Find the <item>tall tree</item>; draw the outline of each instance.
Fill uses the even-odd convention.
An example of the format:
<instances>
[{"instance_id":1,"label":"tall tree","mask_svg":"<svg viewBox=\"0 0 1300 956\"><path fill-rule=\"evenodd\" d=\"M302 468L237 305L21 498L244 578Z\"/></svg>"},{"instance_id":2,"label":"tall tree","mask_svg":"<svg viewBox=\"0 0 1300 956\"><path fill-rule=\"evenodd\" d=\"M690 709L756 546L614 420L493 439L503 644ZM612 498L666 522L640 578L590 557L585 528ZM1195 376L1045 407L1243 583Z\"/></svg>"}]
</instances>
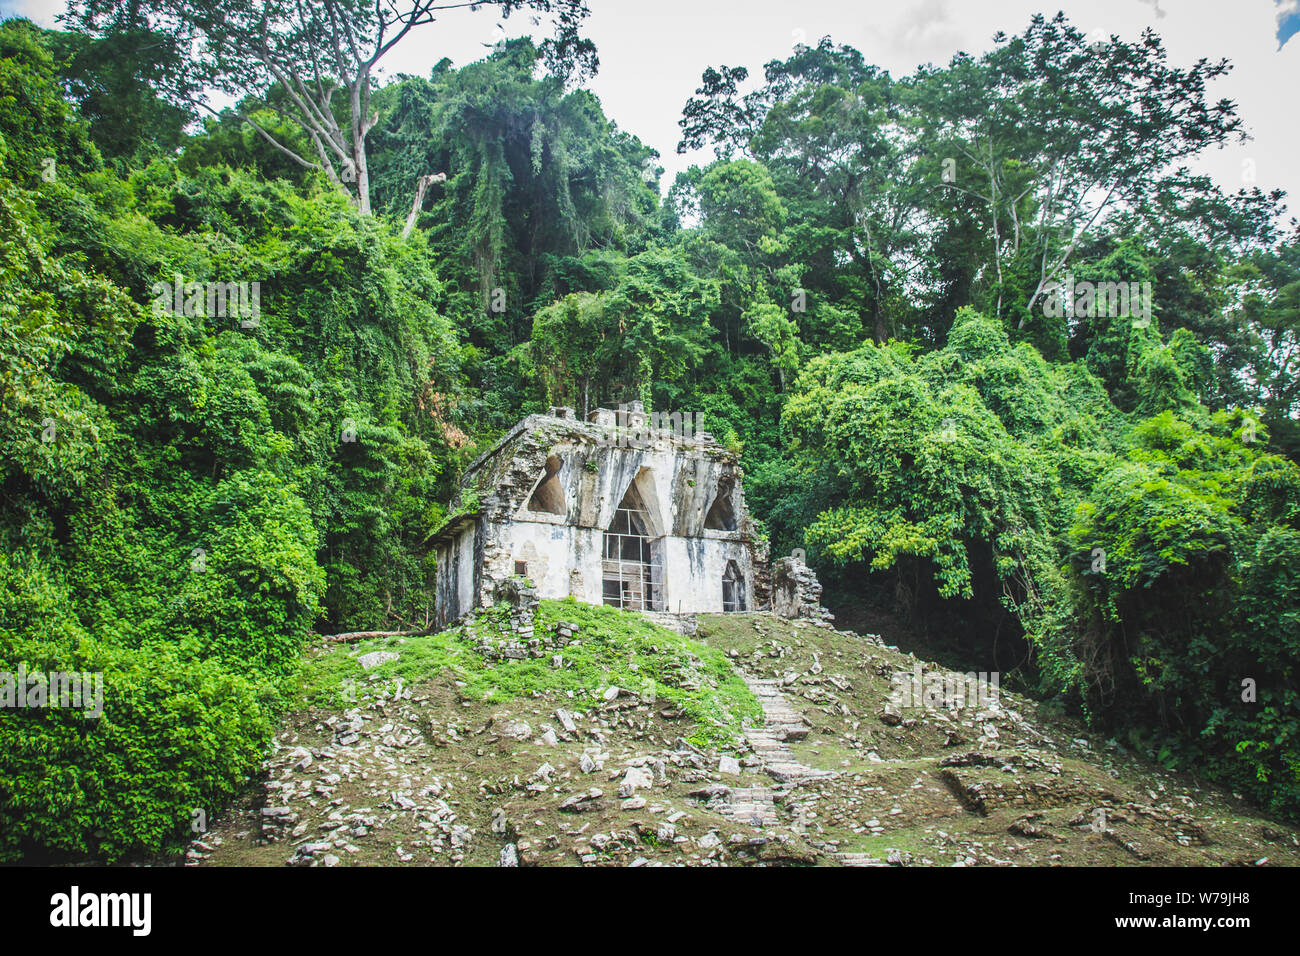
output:
<instances>
[{"instance_id":1,"label":"tall tree","mask_svg":"<svg viewBox=\"0 0 1300 956\"><path fill-rule=\"evenodd\" d=\"M497 7L505 18L523 7L554 16L556 33L542 45L549 68L561 75L594 72L598 63L593 44L579 35L579 26L588 13L585 0L475 0L471 2L428 0L147 0L74 0L65 19L75 26L96 36L145 31L171 36L179 48L190 50L195 105L217 112L207 103L207 93L218 92L267 102L300 130L302 142L276 136L242 107L236 112L278 150L304 169L320 170L366 214L371 213L371 176L365 139L379 120L370 103L378 62L416 28L435 22L442 13L466 8ZM412 186L421 196L437 171L422 171Z\"/></svg>"},{"instance_id":2,"label":"tall tree","mask_svg":"<svg viewBox=\"0 0 1300 956\"><path fill-rule=\"evenodd\" d=\"M824 38L815 47L801 46L785 61L772 60L765 67L765 85L741 97L738 85L748 76L744 67L705 70L702 85L683 110L681 151L712 143L720 159L739 153L765 165L799 227L791 236L790 258L803 264L823 322L809 321L830 330L837 324L832 303L837 300L866 316L867 334L882 342L889 336L889 302L898 299L907 272L924 262L921 256L908 259L899 253L911 243L916 207L906 172L904 146L894 134L897 118L890 76L864 61L862 53Z\"/></svg>"},{"instance_id":3,"label":"tall tree","mask_svg":"<svg viewBox=\"0 0 1300 956\"><path fill-rule=\"evenodd\" d=\"M1207 100L1206 84L1230 71L1228 62L1201 60L1188 69L1169 67L1161 38L1148 28L1134 44L1115 37L1092 44L1060 14L1050 20L1038 14L1020 37L997 36L998 47L978 60L962 53L945 69L924 68L906 84L921 145L936 161L951 160L938 186L952 194L957 205L972 203L988 231L994 278L991 306L1000 317L1015 301L1019 328L1026 329L1035 306L1060 281L1087 236L1120 212L1151 209L1173 198L1185 202L1208 187L1208 182L1188 177L1179 164L1206 149L1244 134L1234 102Z\"/></svg>"},{"instance_id":4,"label":"tall tree","mask_svg":"<svg viewBox=\"0 0 1300 956\"><path fill-rule=\"evenodd\" d=\"M429 214L415 221L428 229L431 245L475 343L510 348L528 338L527 314L575 289L550 289L549 278L557 261L605 250L611 253L637 251L657 202L655 153L608 120L595 97L585 89L568 90L556 76L538 76L542 54L527 37L499 44L489 57L456 70L440 63L429 80L413 77L384 88L375 97L385 115L372 135L372 156L376 159L375 208L409 219L411 179L426 169L449 170L446 185L429 191Z\"/></svg>"}]
</instances>

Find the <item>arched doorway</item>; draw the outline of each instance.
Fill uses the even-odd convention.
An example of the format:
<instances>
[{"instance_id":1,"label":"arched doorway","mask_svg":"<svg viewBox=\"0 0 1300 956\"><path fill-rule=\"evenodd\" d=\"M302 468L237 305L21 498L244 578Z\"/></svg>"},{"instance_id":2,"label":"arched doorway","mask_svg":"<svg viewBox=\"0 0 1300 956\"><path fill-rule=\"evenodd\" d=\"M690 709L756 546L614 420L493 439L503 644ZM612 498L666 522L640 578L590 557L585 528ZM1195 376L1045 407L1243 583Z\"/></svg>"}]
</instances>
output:
<instances>
[{"instance_id":1,"label":"arched doorway","mask_svg":"<svg viewBox=\"0 0 1300 956\"><path fill-rule=\"evenodd\" d=\"M618 507L609 528L604 534L602 570L602 594L604 604L632 610L663 610L662 548L660 540L653 535L653 526L643 498L635 480L629 487Z\"/></svg>"}]
</instances>

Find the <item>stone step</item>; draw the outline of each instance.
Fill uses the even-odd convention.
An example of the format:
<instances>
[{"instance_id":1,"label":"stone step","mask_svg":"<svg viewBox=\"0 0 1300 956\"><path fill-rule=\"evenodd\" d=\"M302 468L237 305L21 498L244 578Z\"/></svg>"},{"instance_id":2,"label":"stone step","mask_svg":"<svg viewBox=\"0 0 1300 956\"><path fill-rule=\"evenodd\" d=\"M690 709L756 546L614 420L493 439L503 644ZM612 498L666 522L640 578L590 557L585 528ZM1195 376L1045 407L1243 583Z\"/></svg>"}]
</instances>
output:
<instances>
[{"instance_id":1,"label":"stone step","mask_svg":"<svg viewBox=\"0 0 1300 956\"><path fill-rule=\"evenodd\" d=\"M730 791L729 802L723 806L724 814L738 822L759 826L777 825L780 821L774 802L774 792L768 788L737 788Z\"/></svg>"},{"instance_id":2,"label":"stone step","mask_svg":"<svg viewBox=\"0 0 1300 956\"><path fill-rule=\"evenodd\" d=\"M773 763L765 767L766 772L777 781L783 783L796 783L836 776L835 772L810 768L798 763Z\"/></svg>"},{"instance_id":3,"label":"stone step","mask_svg":"<svg viewBox=\"0 0 1300 956\"><path fill-rule=\"evenodd\" d=\"M885 861L875 858L868 854L862 853L838 852L832 855L845 867L881 867L890 865Z\"/></svg>"}]
</instances>

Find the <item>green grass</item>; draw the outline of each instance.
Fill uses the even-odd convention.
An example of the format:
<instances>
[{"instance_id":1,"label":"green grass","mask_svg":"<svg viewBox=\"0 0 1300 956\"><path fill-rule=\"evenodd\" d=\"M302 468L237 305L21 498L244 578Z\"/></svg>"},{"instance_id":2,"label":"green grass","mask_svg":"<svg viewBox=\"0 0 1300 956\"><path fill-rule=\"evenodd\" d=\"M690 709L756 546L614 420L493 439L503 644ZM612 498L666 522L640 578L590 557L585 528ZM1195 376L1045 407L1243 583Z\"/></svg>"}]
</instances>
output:
<instances>
[{"instance_id":1,"label":"green grass","mask_svg":"<svg viewBox=\"0 0 1300 956\"><path fill-rule=\"evenodd\" d=\"M939 846L932 842L933 836L921 827L894 830L879 834L845 832L833 834L840 840L838 848L841 852L864 853L885 860L892 850L911 853L917 861L927 857L931 859L953 853L951 849ZM950 831L956 827L945 823Z\"/></svg>"},{"instance_id":2,"label":"green grass","mask_svg":"<svg viewBox=\"0 0 1300 956\"><path fill-rule=\"evenodd\" d=\"M491 662L478 655L460 626L426 637L380 639L353 646L333 646L304 664L299 692L303 703L338 707L349 706L348 688L353 685L357 701L365 698L368 684L401 677L408 686L444 675L461 683L460 692L467 697L492 702L502 702L536 693L564 695L571 690L576 702L596 700L611 685L637 692L653 691L658 699L671 703L698 725L689 739L695 744L728 745L738 740L744 722L761 722L761 707L721 652L653 623L637 613L565 601L542 601L536 624L539 634L559 620L579 625L578 642L541 658ZM355 658L374 649L398 652L400 658L365 672ZM486 629L502 612L487 608L476 615L476 628ZM566 666L557 669L550 660L558 652Z\"/></svg>"}]
</instances>

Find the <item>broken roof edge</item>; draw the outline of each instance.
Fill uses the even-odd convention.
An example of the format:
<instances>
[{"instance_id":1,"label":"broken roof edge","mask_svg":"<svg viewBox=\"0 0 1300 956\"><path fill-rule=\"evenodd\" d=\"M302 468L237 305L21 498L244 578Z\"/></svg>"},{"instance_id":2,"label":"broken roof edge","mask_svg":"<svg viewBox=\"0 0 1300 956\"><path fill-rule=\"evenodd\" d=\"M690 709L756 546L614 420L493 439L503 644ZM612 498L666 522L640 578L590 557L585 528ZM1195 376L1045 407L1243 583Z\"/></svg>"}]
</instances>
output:
<instances>
[{"instance_id":1,"label":"broken roof edge","mask_svg":"<svg viewBox=\"0 0 1300 956\"><path fill-rule=\"evenodd\" d=\"M461 475L453 505L461 504L473 489L474 478L499 455L525 435L538 431L550 432L555 440L567 434L594 440L619 440L641 441L667 438L681 445L737 459L735 453L724 447L707 431L693 431L694 414L645 412L641 402L632 402L617 409L595 408L586 422L578 418L571 407L551 407L549 413L533 413L523 417L487 449L473 459ZM472 508L457 508L426 540L426 544L435 546L448 540L454 529L470 519L479 517L482 509L476 500ZM678 434L674 428L655 427L657 422L673 418L686 426L684 434Z\"/></svg>"},{"instance_id":2,"label":"broken roof edge","mask_svg":"<svg viewBox=\"0 0 1300 956\"><path fill-rule=\"evenodd\" d=\"M630 415L639 415L646 421L633 423L625 419L620 424L617 417L624 412L623 406L618 410L599 408L593 410L592 415L607 415L614 419L615 424L606 424L600 421L583 421L575 417L565 417L555 414L532 413L524 417L490 447L478 456L467 466L458 483L463 489L471 477L506 446L526 432L536 429L558 430L593 437L612 434L616 436L622 431L672 438L685 445L694 445L711 449L726 450L708 431L695 432L692 437L677 436L671 429L654 427L653 423L666 413L651 413L640 411L640 402L634 403ZM559 408L552 411L573 413L572 408Z\"/></svg>"},{"instance_id":3,"label":"broken roof edge","mask_svg":"<svg viewBox=\"0 0 1300 956\"><path fill-rule=\"evenodd\" d=\"M479 518L481 514L480 510L476 508L472 510L460 511L448 517L425 541L426 546L435 548L451 540L466 524Z\"/></svg>"}]
</instances>

